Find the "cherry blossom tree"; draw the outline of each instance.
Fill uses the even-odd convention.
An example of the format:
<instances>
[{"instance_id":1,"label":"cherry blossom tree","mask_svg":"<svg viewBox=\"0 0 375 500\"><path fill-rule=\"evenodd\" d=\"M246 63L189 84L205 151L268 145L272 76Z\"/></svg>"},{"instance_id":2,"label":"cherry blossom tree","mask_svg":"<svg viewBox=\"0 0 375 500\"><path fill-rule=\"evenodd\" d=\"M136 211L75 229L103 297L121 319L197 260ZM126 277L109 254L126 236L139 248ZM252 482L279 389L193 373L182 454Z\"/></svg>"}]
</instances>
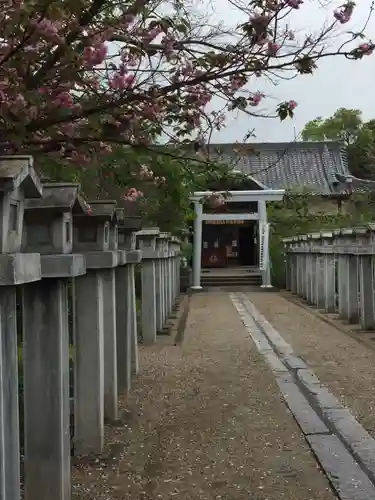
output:
<instances>
[{"instance_id":1,"label":"cherry blossom tree","mask_svg":"<svg viewBox=\"0 0 375 500\"><path fill-rule=\"evenodd\" d=\"M252 116L265 97L257 88L260 76L276 76L288 72L288 76L313 73L321 58L342 56L348 59L359 59L372 53L375 45L361 33L348 32L344 42L333 48L328 42L338 28L349 23L355 7L354 2L348 1L332 12L332 22L321 29L317 35L298 35L291 30L288 21L291 14L304 10L303 0L252 0L248 2L229 0L233 9L241 10L242 22L230 30L220 25L210 26L199 12L180 0L159 1L153 0L2 0L0 16L0 146L3 153L56 155L67 160L90 166L93 160L110 153L114 144L129 145L133 148L151 148L163 134L172 143L207 141L211 130L223 128L226 110L237 109ZM281 119L292 116L297 104L292 98L288 101L280 103L276 110ZM224 99L225 106L220 112L209 107L214 95ZM138 196L133 191L129 197Z\"/></svg>"}]
</instances>

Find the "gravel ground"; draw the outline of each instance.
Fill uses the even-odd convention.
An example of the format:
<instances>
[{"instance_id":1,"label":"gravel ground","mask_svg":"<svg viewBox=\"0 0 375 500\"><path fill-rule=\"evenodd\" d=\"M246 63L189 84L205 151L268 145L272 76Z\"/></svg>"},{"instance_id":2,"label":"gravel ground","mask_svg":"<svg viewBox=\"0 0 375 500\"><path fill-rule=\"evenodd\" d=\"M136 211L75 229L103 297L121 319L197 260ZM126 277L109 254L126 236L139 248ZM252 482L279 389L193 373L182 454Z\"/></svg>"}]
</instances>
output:
<instances>
[{"instance_id":1,"label":"gravel ground","mask_svg":"<svg viewBox=\"0 0 375 500\"><path fill-rule=\"evenodd\" d=\"M256 350L227 294L216 293L193 296L185 338L182 348L164 342L141 349L141 373L126 404L122 401L123 409L118 427L107 428L106 449L99 459L80 458L74 472L74 500L105 500L114 499L153 500L160 499L199 500L332 500L336 498L319 468L292 416L287 411L271 374Z\"/></svg>"},{"instance_id":2,"label":"gravel ground","mask_svg":"<svg viewBox=\"0 0 375 500\"><path fill-rule=\"evenodd\" d=\"M249 293L249 298L258 309L279 332L287 342L292 345L296 353L308 363L322 383L329 387L343 405L347 406L371 435L375 438L375 351L358 342L354 339L321 320L313 311L309 311L302 308L276 293Z\"/></svg>"}]
</instances>

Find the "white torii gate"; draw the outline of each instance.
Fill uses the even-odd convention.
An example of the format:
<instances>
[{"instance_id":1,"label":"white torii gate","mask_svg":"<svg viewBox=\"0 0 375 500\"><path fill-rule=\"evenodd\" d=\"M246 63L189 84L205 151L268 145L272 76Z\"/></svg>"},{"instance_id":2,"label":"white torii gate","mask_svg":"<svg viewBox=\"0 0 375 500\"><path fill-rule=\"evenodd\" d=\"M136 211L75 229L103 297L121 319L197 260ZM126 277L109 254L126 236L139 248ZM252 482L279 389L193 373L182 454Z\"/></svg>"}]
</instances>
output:
<instances>
[{"instance_id":1,"label":"white torii gate","mask_svg":"<svg viewBox=\"0 0 375 500\"><path fill-rule=\"evenodd\" d=\"M261 269L263 270L262 287L271 287L270 276L267 211L266 206L266 201L281 201L285 193L284 189L273 190L271 189L264 189L260 190L224 191L203 191L195 192L189 199L194 203L195 213L194 226L193 269L193 283L191 288L195 290L201 290L201 264L202 242L202 222L206 220L222 220L226 221L235 220L258 220L260 241L260 253ZM226 199L232 203L239 202L257 202L258 207L257 212L251 213L229 213L215 214L203 212L203 201L214 194L217 195L222 194Z\"/></svg>"}]
</instances>

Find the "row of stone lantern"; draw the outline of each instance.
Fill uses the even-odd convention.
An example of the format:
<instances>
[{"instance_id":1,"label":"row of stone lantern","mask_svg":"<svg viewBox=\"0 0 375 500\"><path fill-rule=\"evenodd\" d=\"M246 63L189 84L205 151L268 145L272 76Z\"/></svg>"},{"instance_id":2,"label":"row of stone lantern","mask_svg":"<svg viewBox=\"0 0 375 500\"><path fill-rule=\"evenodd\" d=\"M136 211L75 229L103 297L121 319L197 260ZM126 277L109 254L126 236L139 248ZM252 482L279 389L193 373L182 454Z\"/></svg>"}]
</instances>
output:
<instances>
[{"instance_id":1,"label":"row of stone lantern","mask_svg":"<svg viewBox=\"0 0 375 500\"><path fill-rule=\"evenodd\" d=\"M145 343L152 343L167 320L179 291L179 241L156 229L140 229L141 218L125 218L123 209L116 209L116 202L98 200L86 203L81 196L79 184L50 183L42 185L34 171L32 157L0 157L0 194L1 198L0 265L0 500L20 500L20 450L18 404L18 355L16 309L16 288L21 287L22 299L23 345L25 480L25 500L69 499L71 495L70 474L71 445L70 440L69 360L70 356L68 317L70 312L73 319L74 379L74 449L77 454L100 453L103 447L104 433L104 419L115 421L118 415L118 394L129 392L132 376L138 372L137 325L135 278L135 266L141 262L142 284L141 326ZM68 299L68 286L72 297L71 305ZM69 303L73 310L68 312Z\"/></svg>"},{"instance_id":2,"label":"row of stone lantern","mask_svg":"<svg viewBox=\"0 0 375 500\"><path fill-rule=\"evenodd\" d=\"M284 239L286 258L286 288L307 301L311 305L330 313L337 313L339 318L353 324L358 323L363 330L375 329L374 287L375 243L375 225L370 224L365 227L347 228L331 231L325 231Z\"/></svg>"}]
</instances>

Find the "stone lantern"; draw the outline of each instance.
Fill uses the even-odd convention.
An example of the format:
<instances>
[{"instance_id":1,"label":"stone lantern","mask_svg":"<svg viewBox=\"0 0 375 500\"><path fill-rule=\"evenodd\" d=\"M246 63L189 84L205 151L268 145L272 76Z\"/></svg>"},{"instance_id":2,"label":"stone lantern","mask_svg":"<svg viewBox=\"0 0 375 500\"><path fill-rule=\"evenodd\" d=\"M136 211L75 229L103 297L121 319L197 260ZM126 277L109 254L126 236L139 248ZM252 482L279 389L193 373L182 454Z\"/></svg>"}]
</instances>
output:
<instances>
[{"instance_id":1,"label":"stone lantern","mask_svg":"<svg viewBox=\"0 0 375 500\"><path fill-rule=\"evenodd\" d=\"M111 243L110 242L111 237L110 235L112 230L112 245L114 244L113 237L114 228L110 228L115 216L116 201L108 201L96 200L88 202L91 212L88 214L74 218L74 245L76 251L89 252L106 251L110 250Z\"/></svg>"},{"instance_id":2,"label":"stone lantern","mask_svg":"<svg viewBox=\"0 0 375 500\"><path fill-rule=\"evenodd\" d=\"M33 159L29 156L1 156L0 161L0 308L1 312L0 341L1 360L0 365L0 433L1 437L0 456L0 479L1 491L5 498L14 498L19 495L20 487L20 460L18 388L18 366L16 294L16 285L24 285L41 279L41 272L40 255L35 253L26 255L20 253L22 240L24 205L25 197L41 198L42 187L33 167Z\"/></svg>"},{"instance_id":3,"label":"stone lantern","mask_svg":"<svg viewBox=\"0 0 375 500\"><path fill-rule=\"evenodd\" d=\"M156 340L157 326L156 301L156 261L158 258L158 253L156 250L156 239L160 233L159 228L144 228L137 233L137 240L139 248L142 252L142 299L141 322L143 341L146 343L154 343Z\"/></svg>"},{"instance_id":4,"label":"stone lantern","mask_svg":"<svg viewBox=\"0 0 375 500\"><path fill-rule=\"evenodd\" d=\"M42 280L24 287L23 296L24 342L23 346L24 366L25 436L25 498L40 498L40 500L49 500L50 495L59 498L65 498L70 490L70 441L69 422L70 418L69 371L68 287L70 280L85 273L86 269L84 257L80 254L72 254L73 244L73 235L72 224L73 214L85 214L85 203L79 195L80 186L76 184L43 184L42 198L36 199L24 199L24 222L22 248L26 256L30 252L40 252L41 258ZM47 466L49 473L45 475Z\"/></svg>"},{"instance_id":5,"label":"stone lantern","mask_svg":"<svg viewBox=\"0 0 375 500\"><path fill-rule=\"evenodd\" d=\"M41 199L25 199L25 221L23 233L22 250L27 253L36 252L42 254L42 274L44 278L51 277L59 278L68 277L74 277L85 273L85 263L81 254L72 254L73 246L73 215L83 215L87 212L86 204L80 195L80 185L71 183L50 183L43 185L43 195Z\"/></svg>"},{"instance_id":6,"label":"stone lantern","mask_svg":"<svg viewBox=\"0 0 375 500\"><path fill-rule=\"evenodd\" d=\"M118 244L119 252L124 252L124 266L119 266L116 271L116 297L123 297L123 301L118 304L116 317L117 325L117 356L118 378L119 389L126 392L130 389L131 379L131 374L138 374L138 340L136 306L135 271L136 266L141 260L141 251L136 250L136 232L140 229L142 222L141 217L124 217L124 211L121 211L121 216L118 212Z\"/></svg>"},{"instance_id":7,"label":"stone lantern","mask_svg":"<svg viewBox=\"0 0 375 500\"><path fill-rule=\"evenodd\" d=\"M89 213L73 217L73 248L84 255L86 263L86 274L77 279L75 284L76 332L77 343L80 347L76 356L76 377L75 392L77 398L75 404L75 449L78 454L101 453L104 441L104 418L111 420L116 419L118 402L116 352L116 319L115 268L118 264L116 202L111 200L88 201ZM91 351L92 356L86 356L87 349Z\"/></svg>"}]
</instances>

